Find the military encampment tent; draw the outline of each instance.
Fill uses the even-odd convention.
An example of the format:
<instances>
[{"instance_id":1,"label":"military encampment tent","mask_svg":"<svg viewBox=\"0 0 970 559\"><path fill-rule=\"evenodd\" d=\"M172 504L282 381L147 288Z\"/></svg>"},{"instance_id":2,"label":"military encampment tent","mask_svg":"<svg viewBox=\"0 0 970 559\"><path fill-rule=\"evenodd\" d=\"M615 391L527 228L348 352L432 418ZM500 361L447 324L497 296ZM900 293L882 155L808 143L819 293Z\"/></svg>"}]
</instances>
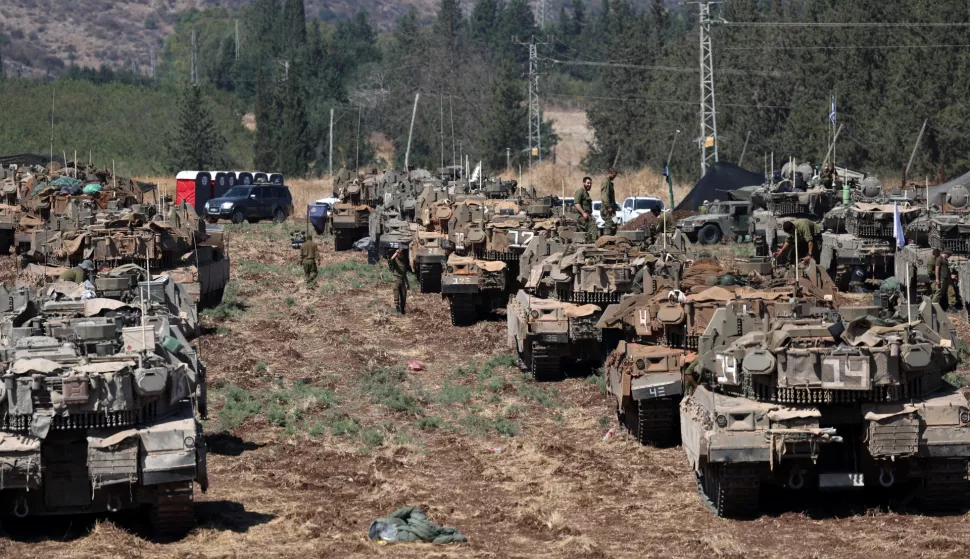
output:
<instances>
[{"instance_id":1,"label":"military encampment tent","mask_svg":"<svg viewBox=\"0 0 970 559\"><path fill-rule=\"evenodd\" d=\"M724 201L728 199L728 192L748 186L762 185L766 180L762 174L748 171L731 163L723 162L717 162L710 166L704 176L676 207L674 211L696 211L705 200L712 201L716 199Z\"/></svg>"}]
</instances>

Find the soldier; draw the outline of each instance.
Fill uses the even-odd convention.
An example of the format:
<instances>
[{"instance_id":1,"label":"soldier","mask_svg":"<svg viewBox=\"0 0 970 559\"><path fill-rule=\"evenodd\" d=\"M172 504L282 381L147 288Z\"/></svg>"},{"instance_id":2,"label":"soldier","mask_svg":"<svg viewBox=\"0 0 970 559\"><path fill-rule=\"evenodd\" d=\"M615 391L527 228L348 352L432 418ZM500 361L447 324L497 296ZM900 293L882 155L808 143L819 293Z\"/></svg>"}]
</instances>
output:
<instances>
[{"instance_id":1,"label":"soldier","mask_svg":"<svg viewBox=\"0 0 970 559\"><path fill-rule=\"evenodd\" d=\"M350 180L350 173L346 167L346 163L344 163L341 168L335 176L333 180L333 195L336 197L342 197L343 189Z\"/></svg>"},{"instance_id":2,"label":"soldier","mask_svg":"<svg viewBox=\"0 0 970 559\"><path fill-rule=\"evenodd\" d=\"M600 196L601 200L601 216L604 221L603 236L611 236L616 234L616 225L613 220L616 213L616 204L614 184L613 182L617 175L616 168L610 168L601 186Z\"/></svg>"},{"instance_id":3,"label":"soldier","mask_svg":"<svg viewBox=\"0 0 970 559\"><path fill-rule=\"evenodd\" d=\"M574 208L580 215L578 222L580 231L586 231L586 242L594 242L597 236L597 226L592 214L592 200L589 194L592 184L592 178L588 176L583 178L583 186L577 190L574 196Z\"/></svg>"},{"instance_id":4,"label":"soldier","mask_svg":"<svg viewBox=\"0 0 970 559\"><path fill-rule=\"evenodd\" d=\"M835 170L834 163L830 162L823 171L820 177L821 184L827 189L834 189L836 176Z\"/></svg>"},{"instance_id":5,"label":"soldier","mask_svg":"<svg viewBox=\"0 0 970 559\"><path fill-rule=\"evenodd\" d=\"M311 236L303 242L300 248L300 257L305 277L305 281L308 286L314 283L317 277L318 269L317 261L318 249L317 245Z\"/></svg>"},{"instance_id":6,"label":"soldier","mask_svg":"<svg viewBox=\"0 0 970 559\"><path fill-rule=\"evenodd\" d=\"M95 268L91 260L83 260L78 266L70 268L61 274L59 278L62 281L67 281L80 284L93 275Z\"/></svg>"},{"instance_id":7,"label":"soldier","mask_svg":"<svg viewBox=\"0 0 970 559\"><path fill-rule=\"evenodd\" d=\"M821 248L821 226L805 218L783 223L783 229L786 234L786 240L782 247L774 254L776 258L782 255L791 244L793 239L797 244L799 258L806 263L812 259L819 260Z\"/></svg>"},{"instance_id":8,"label":"soldier","mask_svg":"<svg viewBox=\"0 0 970 559\"><path fill-rule=\"evenodd\" d=\"M396 313L402 315L406 314L406 303L408 287L407 264L403 256L403 249L398 248L389 258L389 268L393 274L394 278L394 297Z\"/></svg>"},{"instance_id":9,"label":"soldier","mask_svg":"<svg viewBox=\"0 0 970 559\"><path fill-rule=\"evenodd\" d=\"M932 302L939 303L941 307L944 311L948 310L950 306L956 306L955 293L951 292L952 287L951 282L951 273L947 255L938 249L933 249L932 253L933 257L930 276L932 280Z\"/></svg>"},{"instance_id":10,"label":"soldier","mask_svg":"<svg viewBox=\"0 0 970 559\"><path fill-rule=\"evenodd\" d=\"M699 209L699 215L707 215L709 210L710 203L708 200L704 200L702 204Z\"/></svg>"}]
</instances>

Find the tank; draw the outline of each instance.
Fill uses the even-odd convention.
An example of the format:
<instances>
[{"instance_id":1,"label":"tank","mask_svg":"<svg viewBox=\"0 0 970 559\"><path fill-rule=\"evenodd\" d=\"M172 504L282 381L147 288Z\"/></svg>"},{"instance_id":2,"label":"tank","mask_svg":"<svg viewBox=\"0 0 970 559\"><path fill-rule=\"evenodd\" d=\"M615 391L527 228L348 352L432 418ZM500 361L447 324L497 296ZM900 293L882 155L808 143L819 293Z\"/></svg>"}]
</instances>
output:
<instances>
[{"instance_id":1,"label":"tank","mask_svg":"<svg viewBox=\"0 0 970 559\"><path fill-rule=\"evenodd\" d=\"M835 314L808 318L796 315L780 318L734 303L717 311L699 342L699 353L705 356L696 368L698 386L680 403L681 441L703 502L719 517L756 517L762 487L781 487L794 493L867 490L887 498L918 498L929 511L963 507L966 503L968 457L970 453L970 407L965 397L942 379L957 366L953 328L940 306L925 301L913 311L914 325L899 320L877 326L864 316L849 320ZM725 345L710 349L726 331L732 339Z\"/></svg>"},{"instance_id":2,"label":"tank","mask_svg":"<svg viewBox=\"0 0 970 559\"><path fill-rule=\"evenodd\" d=\"M540 381L554 380L561 376L563 362L566 358L571 362L594 362L600 360L604 354L602 331L596 324L603 310L599 306L590 304L582 305L536 297L522 290L507 304L507 322L509 347L517 353L522 367Z\"/></svg>"},{"instance_id":3,"label":"tank","mask_svg":"<svg viewBox=\"0 0 970 559\"><path fill-rule=\"evenodd\" d=\"M456 326L468 326L474 324L478 319L486 316L494 309L505 303L507 296L506 292L508 269L506 262L485 261L468 256L462 256L453 253L449 256L441 285L442 296L449 300L452 324Z\"/></svg>"},{"instance_id":4,"label":"tank","mask_svg":"<svg viewBox=\"0 0 970 559\"><path fill-rule=\"evenodd\" d=\"M124 511L148 506L153 530L161 537L181 536L194 526L193 497L195 483L207 490L206 450L201 421L206 409L205 369L180 328L180 322L167 314L165 300L146 304L143 309L108 299L73 300L58 295L56 300L2 287L0 334L3 344L0 355L4 365L0 425L0 512L19 517Z\"/></svg>"},{"instance_id":5,"label":"tank","mask_svg":"<svg viewBox=\"0 0 970 559\"><path fill-rule=\"evenodd\" d=\"M224 250L223 230L217 226L206 226L188 204L169 205L150 219L140 205L116 211L99 211L78 227L54 229L38 228L30 234L30 249L22 257L31 272L39 276L59 274L64 267L74 266L86 259L91 259L98 268L115 268L124 264L133 264L148 268L153 277L167 275L185 285L199 308L214 307L220 303L229 280L229 259ZM50 224L57 228L57 220L52 216Z\"/></svg>"},{"instance_id":6,"label":"tank","mask_svg":"<svg viewBox=\"0 0 970 559\"><path fill-rule=\"evenodd\" d=\"M452 204L447 198L439 199L430 204L425 203L428 198L419 198L418 224L420 228L413 234L410 249L411 267L416 273L421 293L439 293L441 289L441 282L446 262L452 251L452 246L448 241L448 225L453 213ZM426 188L424 193L428 193L430 189Z\"/></svg>"},{"instance_id":7,"label":"tank","mask_svg":"<svg viewBox=\"0 0 970 559\"><path fill-rule=\"evenodd\" d=\"M894 238L862 237L850 234L838 234L823 232L820 264L830 275L838 288L843 291L872 289L882 281L894 275L896 247Z\"/></svg>"}]
</instances>

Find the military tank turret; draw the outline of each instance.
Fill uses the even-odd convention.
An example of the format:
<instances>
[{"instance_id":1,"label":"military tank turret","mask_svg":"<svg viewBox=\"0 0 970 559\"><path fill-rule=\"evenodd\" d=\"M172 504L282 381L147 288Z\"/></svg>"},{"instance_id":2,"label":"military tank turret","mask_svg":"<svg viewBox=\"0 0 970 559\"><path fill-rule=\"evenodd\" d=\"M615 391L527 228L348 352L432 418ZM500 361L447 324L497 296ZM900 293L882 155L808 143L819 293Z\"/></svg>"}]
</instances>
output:
<instances>
[{"instance_id":1,"label":"military tank turret","mask_svg":"<svg viewBox=\"0 0 970 559\"><path fill-rule=\"evenodd\" d=\"M207 488L206 449L200 419L206 413L205 370L176 322L167 314L143 315L141 308L108 299L39 298L26 291L0 288L0 337L3 343L0 355L5 371L0 389L0 469L0 512L20 517L119 511L148 506L156 535L180 536L193 527L193 484L198 483L204 492Z\"/></svg>"},{"instance_id":2,"label":"military tank turret","mask_svg":"<svg viewBox=\"0 0 970 559\"><path fill-rule=\"evenodd\" d=\"M699 342L700 361L698 387L681 403L681 439L703 500L717 516L748 517L758 514L760 488L769 483L797 492L871 489L889 495L914 496L930 510L965 507L968 487L967 472L970 449L970 407L965 397L942 379L944 374L956 368L954 330L939 305L925 302L911 311L915 323L903 321L877 326L863 316L845 323L839 316L773 318L737 304L718 310ZM711 351L711 344L728 332L732 340Z\"/></svg>"}]
</instances>

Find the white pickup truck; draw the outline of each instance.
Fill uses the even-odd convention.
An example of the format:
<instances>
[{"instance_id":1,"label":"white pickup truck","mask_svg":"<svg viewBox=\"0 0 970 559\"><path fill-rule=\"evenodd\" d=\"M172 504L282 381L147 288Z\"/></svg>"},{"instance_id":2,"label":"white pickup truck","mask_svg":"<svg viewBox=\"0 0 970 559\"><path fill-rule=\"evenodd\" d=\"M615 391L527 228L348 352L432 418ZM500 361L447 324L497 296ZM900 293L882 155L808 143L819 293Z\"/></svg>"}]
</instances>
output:
<instances>
[{"instance_id":1,"label":"white pickup truck","mask_svg":"<svg viewBox=\"0 0 970 559\"><path fill-rule=\"evenodd\" d=\"M622 223L627 223L650 211L655 207L661 210L664 210L664 203L660 198L654 197L629 197L624 200L621 211L617 215L622 219Z\"/></svg>"}]
</instances>

